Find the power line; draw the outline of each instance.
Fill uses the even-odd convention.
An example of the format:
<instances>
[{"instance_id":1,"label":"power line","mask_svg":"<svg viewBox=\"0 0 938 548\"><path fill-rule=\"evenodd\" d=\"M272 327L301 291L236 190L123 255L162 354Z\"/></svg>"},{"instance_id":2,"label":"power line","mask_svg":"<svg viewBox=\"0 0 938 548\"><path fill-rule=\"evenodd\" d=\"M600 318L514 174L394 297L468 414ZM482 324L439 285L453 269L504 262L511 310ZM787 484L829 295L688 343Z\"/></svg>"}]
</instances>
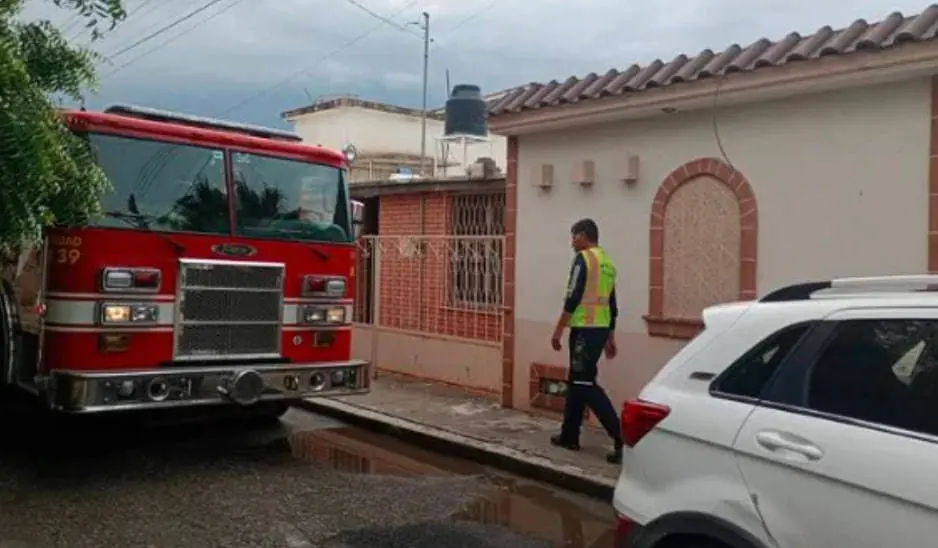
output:
<instances>
[{"instance_id":1,"label":"power line","mask_svg":"<svg viewBox=\"0 0 938 548\"><path fill-rule=\"evenodd\" d=\"M355 0L344 0L353 6L363 11L372 17L398 30L414 36L422 40L423 40L423 36L415 32L411 29L401 24L394 21L389 17L382 16Z\"/></svg>"},{"instance_id":2,"label":"power line","mask_svg":"<svg viewBox=\"0 0 938 548\"><path fill-rule=\"evenodd\" d=\"M127 13L128 17L138 12L143 8L149 4L150 4L154 1L152 0L142 0L142 2L140 3L134 8Z\"/></svg>"},{"instance_id":3,"label":"power line","mask_svg":"<svg viewBox=\"0 0 938 548\"><path fill-rule=\"evenodd\" d=\"M302 68L276 83L261 90L223 111L214 116L222 116L240 108L244 105L288 83L298 77L310 71L316 65L313 65ZM318 59L317 64L323 62L349 48L378 30L386 23L381 24L371 28L344 43L338 48ZM416 4L418 0L413 0L397 11L386 18L391 20Z\"/></svg>"},{"instance_id":4,"label":"power line","mask_svg":"<svg viewBox=\"0 0 938 548\"><path fill-rule=\"evenodd\" d=\"M211 7L219 3L224 0L211 0L190 12L142 38L112 54L108 58L112 59L134 49L139 46L188 20Z\"/></svg>"},{"instance_id":5,"label":"power line","mask_svg":"<svg viewBox=\"0 0 938 548\"><path fill-rule=\"evenodd\" d=\"M112 47L116 48L123 47L119 44L127 44L137 36L146 28L152 28L158 21L148 24L144 17L149 17L153 14L164 10L165 7L180 0L163 0L154 4L152 0L143 0L133 11L128 13L127 19L120 24L113 34L109 35L122 38L126 35L130 36L130 40L124 40L120 39L115 42L114 40L104 40L100 47ZM138 20L143 20L142 24L147 25L144 29L134 30L134 23ZM75 40L81 34L79 33L71 39ZM91 42L91 38L85 44L87 47ZM127 30L129 24L131 31ZM149 9L143 9L149 6ZM162 16L156 16L162 19Z\"/></svg>"},{"instance_id":6,"label":"power line","mask_svg":"<svg viewBox=\"0 0 938 548\"><path fill-rule=\"evenodd\" d=\"M450 36L456 33L457 31L485 13L496 5L500 0L490 0L489 2L477 10L467 16L445 32L445 36ZM442 48L444 56L447 52L446 48L437 42L434 42L435 50L438 53ZM446 96L450 93L449 84L449 74L447 68L447 82L444 96ZM452 42L446 45L452 46Z\"/></svg>"},{"instance_id":7,"label":"power line","mask_svg":"<svg viewBox=\"0 0 938 548\"><path fill-rule=\"evenodd\" d=\"M71 23L63 30L63 34L66 34L75 30L77 26L85 20L85 17L76 13ZM142 0L141 2L131 9L127 10L126 17L128 18L132 15L136 14L140 9L153 2L153 0ZM70 37L70 40L74 41L81 35L84 29L77 31L74 35Z\"/></svg>"},{"instance_id":8,"label":"power line","mask_svg":"<svg viewBox=\"0 0 938 548\"><path fill-rule=\"evenodd\" d=\"M64 26L62 30L62 34L67 34L71 32L83 21L84 17L79 14L74 14L64 22ZM74 37L71 38L74 39Z\"/></svg>"},{"instance_id":9,"label":"power line","mask_svg":"<svg viewBox=\"0 0 938 548\"><path fill-rule=\"evenodd\" d=\"M455 33L459 29L483 14L493 7L500 0L491 0L491 1L479 9L462 20L453 27L448 30L446 34L451 35Z\"/></svg>"},{"instance_id":10,"label":"power line","mask_svg":"<svg viewBox=\"0 0 938 548\"><path fill-rule=\"evenodd\" d=\"M244 2L244 0L236 0L218 11L199 21L194 25L173 36L154 47L140 54L101 77L102 80L112 77L117 73L143 58L163 48L182 37L192 32L208 22Z\"/></svg>"}]
</instances>

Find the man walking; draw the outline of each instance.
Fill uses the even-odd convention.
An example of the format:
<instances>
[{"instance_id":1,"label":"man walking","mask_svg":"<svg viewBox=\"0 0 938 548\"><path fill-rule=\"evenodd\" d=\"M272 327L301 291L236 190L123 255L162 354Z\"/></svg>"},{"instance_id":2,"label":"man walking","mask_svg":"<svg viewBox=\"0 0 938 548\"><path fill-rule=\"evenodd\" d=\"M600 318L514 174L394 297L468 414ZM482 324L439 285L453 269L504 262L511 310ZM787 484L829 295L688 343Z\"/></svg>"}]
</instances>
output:
<instances>
[{"instance_id":1,"label":"man walking","mask_svg":"<svg viewBox=\"0 0 938 548\"><path fill-rule=\"evenodd\" d=\"M600 231L592 219L582 219L571 227L572 247L577 252L571 270L564 308L555 328L551 341L554 351L562 350L561 340L565 328L570 327L568 342L569 350L569 363L568 384L561 433L550 438L551 444L571 450L580 450L579 438L585 408L592 410L614 442L614 449L606 458L611 463L621 462L623 444L617 414L605 391L597 384L598 362L604 351L608 359L615 357L617 350L614 333L618 311L615 294L616 267L598 244Z\"/></svg>"}]
</instances>

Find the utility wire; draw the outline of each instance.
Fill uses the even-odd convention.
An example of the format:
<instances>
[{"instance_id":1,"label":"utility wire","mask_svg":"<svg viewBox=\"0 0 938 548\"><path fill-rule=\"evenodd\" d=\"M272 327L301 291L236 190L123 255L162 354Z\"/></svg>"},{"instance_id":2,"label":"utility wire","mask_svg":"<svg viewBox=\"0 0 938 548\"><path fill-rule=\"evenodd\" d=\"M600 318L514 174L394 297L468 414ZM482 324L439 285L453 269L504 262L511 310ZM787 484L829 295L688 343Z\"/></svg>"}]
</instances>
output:
<instances>
[{"instance_id":1,"label":"utility wire","mask_svg":"<svg viewBox=\"0 0 938 548\"><path fill-rule=\"evenodd\" d=\"M192 32L208 22L244 2L244 0L235 0L231 3L218 11L199 21L194 25L173 36L154 47L132 58L125 63L117 67L112 71L106 74L99 79L102 80L109 78L143 58L165 47L180 38Z\"/></svg>"},{"instance_id":2,"label":"utility wire","mask_svg":"<svg viewBox=\"0 0 938 548\"><path fill-rule=\"evenodd\" d=\"M159 20L152 22L145 21L145 17L149 17L156 12L160 12L164 8L174 2L178 2L178 0L162 0L154 5L151 0L144 0L141 4L129 14L127 20L123 21L111 36L116 36L121 39L115 40L105 40L98 47L109 47L120 48L122 44L126 44L138 36L147 28L151 28L161 20L165 18L160 15L156 16ZM145 25L144 29L134 30L134 24L137 20L141 20L141 24ZM86 47L91 44L90 36L85 45ZM130 36L130 40L123 40L124 35ZM82 33L79 33L72 39L75 40ZM149 5L149 10L144 8ZM177 12L174 9L172 13ZM129 25L130 30L127 30Z\"/></svg>"},{"instance_id":3,"label":"utility wire","mask_svg":"<svg viewBox=\"0 0 938 548\"><path fill-rule=\"evenodd\" d=\"M413 31L412 29L392 20L390 17L386 17L379 14L358 2L357 0L344 0L353 6L363 11L372 17L396 29L416 37L421 40L423 40L423 36Z\"/></svg>"},{"instance_id":4,"label":"utility wire","mask_svg":"<svg viewBox=\"0 0 938 548\"><path fill-rule=\"evenodd\" d=\"M77 13L70 24L63 30L63 34L66 34L76 29L78 25L82 23L87 18ZM135 14L148 4L152 3L154 0L143 0L133 8L127 10L126 18L127 16L128 20L130 16ZM70 37L70 40L74 41L85 31L82 29L77 31L74 35Z\"/></svg>"},{"instance_id":5,"label":"utility wire","mask_svg":"<svg viewBox=\"0 0 938 548\"><path fill-rule=\"evenodd\" d=\"M142 0L137 6L128 12L128 17L137 13L143 8L154 1L152 0Z\"/></svg>"},{"instance_id":6,"label":"utility wire","mask_svg":"<svg viewBox=\"0 0 938 548\"><path fill-rule=\"evenodd\" d=\"M222 116L240 108L246 104L288 83L294 79L309 71L313 67L309 67L300 70L271 86L262 90L255 94L246 98L233 106L219 113L218 116ZM413 33L408 29L392 19L416 4L416 0L409 3L399 10L386 17L380 15L361 5L355 0L345 0L348 2L376 18L384 23L405 31L422 39L422 37ZM493 7L499 0L491 0L487 4L463 19L448 31L448 34L452 34ZM346 49L380 28L380 26L371 29L351 40L338 49L321 58L318 62L324 61ZM435 39L430 41L435 43Z\"/></svg>"},{"instance_id":7,"label":"utility wire","mask_svg":"<svg viewBox=\"0 0 938 548\"><path fill-rule=\"evenodd\" d=\"M477 18L482 15L497 4L499 0L492 0L479 9L462 20L446 32L447 35L452 35L458 30Z\"/></svg>"},{"instance_id":8,"label":"utility wire","mask_svg":"<svg viewBox=\"0 0 938 548\"><path fill-rule=\"evenodd\" d=\"M65 21L62 31L62 34L68 34L75 30L79 24L83 21L84 17L79 14L74 14ZM74 37L71 38L74 39Z\"/></svg>"},{"instance_id":9,"label":"utility wire","mask_svg":"<svg viewBox=\"0 0 938 548\"><path fill-rule=\"evenodd\" d=\"M216 115L220 117L240 108L244 105L274 90L279 88L300 76L310 71L316 65L312 65L303 68L293 73L287 77L269 86L246 98ZM382 24L371 28L344 43L338 48L318 59L316 64L321 63L351 47L378 30L386 23L382 22ZM413 0L397 11L386 18L391 20L416 4L418 0Z\"/></svg>"},{"instance_id":10,"label":"utility wire","mask_svg":"<svg viewBox=\"0 0 938 548\"><path fill-rule=\"evenodd\" d=\"M143 37L131 44L108 56L109 59L112 59L128 52L181 24L202 12L221 2L223 0L211 0L185 15L180 17L155 31Z\"/></svg>"}]
</instances>

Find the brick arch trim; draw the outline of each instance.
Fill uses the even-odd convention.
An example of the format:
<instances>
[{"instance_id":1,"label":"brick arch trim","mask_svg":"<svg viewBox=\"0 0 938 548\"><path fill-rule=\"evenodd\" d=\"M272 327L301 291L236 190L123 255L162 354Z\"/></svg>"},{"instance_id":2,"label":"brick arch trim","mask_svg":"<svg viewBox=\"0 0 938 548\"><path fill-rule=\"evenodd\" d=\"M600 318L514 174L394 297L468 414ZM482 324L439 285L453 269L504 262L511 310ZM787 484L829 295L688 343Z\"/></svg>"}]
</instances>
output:
<instances>
[{"instance_id":1,"label":"brick arch trim","mask_svg":"<svg viewBox=\"0 0 938 548\"><path fill-rule=\"evenodd\" d=\"M694 337L703 327L701 318L667 317L664 313L664 235L665 214L670 198L679 187L700 177L708 176L726 185L737 196L740 219L740 300L754 299L756 295L756 274L758 215L756 199L750 184L743 174L720 159L712 158L700 158L688 162L672 171L659 186L652 205L650 218L649 297L648 314L644 316L649 335L685 339Z\"/></svg>"}]
</instances>

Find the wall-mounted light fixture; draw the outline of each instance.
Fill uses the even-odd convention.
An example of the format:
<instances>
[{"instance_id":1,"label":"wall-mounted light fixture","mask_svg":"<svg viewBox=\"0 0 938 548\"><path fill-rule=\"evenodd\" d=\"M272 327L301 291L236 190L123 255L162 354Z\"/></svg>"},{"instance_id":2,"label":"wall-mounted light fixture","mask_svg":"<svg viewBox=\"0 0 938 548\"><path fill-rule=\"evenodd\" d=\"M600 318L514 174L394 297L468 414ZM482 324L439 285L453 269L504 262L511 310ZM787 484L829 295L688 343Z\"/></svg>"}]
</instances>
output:
<instances>
[{"instance_id":1,"label":"wall-mounted light fixture","mask_svg":"<svg viewBox=\"0 0 938 548\"><path fill-rule=\"evenodd\" d=\"M532 178L535 186L544 190L548 190L553 186L554 178L554 166L551 164L543 164L533 168Z\"/></svg>"},{"instance_id":2,"label":"wall-mounted light fixture","mask_svg":"<svg viewBox=\"0 0 938 548\"><path fill-rule=\"evenodd\" d=\"M631 185L637 183L639 179L639 155L629 155L626 160L625 171L623 175L623 181L627 184Z\"/></svg>"},{"instance_id":3,"label":"wall-mounted light fixture","mask_svg":"<svg viewBox=\"0 0 938 548\"><path fill-rule=\"evenodd\" d=\"M576 173L574 175L574 182L583 187L589 187L595 182L595 163L591 160L584 160L577 165Z\"/></svg>"}]
</instances>

